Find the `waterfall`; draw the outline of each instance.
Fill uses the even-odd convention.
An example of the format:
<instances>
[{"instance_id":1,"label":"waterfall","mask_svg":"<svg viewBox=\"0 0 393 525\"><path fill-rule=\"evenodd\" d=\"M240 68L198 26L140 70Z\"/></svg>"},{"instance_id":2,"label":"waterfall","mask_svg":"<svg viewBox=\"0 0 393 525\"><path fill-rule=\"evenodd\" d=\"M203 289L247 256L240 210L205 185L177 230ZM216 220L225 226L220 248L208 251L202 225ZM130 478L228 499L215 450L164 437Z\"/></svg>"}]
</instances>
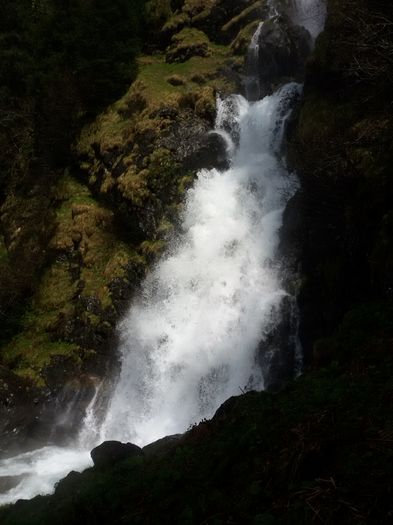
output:
<instances>
[{"instance_id":1,"label":"waterfall","mask_svg":"<svg viewBox=\"0 0 393 525\"><path fill-rule=\"evenodd\" d=\"M246 76L244 82L247 99L251 101L257 101L260 97L261 88L259 80L259 40L263 25L264 22L260 22L251 40L246 61Z\"/></svg>"},{"instance_id":2,"label":"waterfall","mask_svg":"<svg viewBox=\"0 0 393 525\"><path fill-rule=\"evenodd\" d=\"M185 431L190 424L212 416L221 403L243 389L263 389L263 373L256 364L256 348L263 335L275 323L274 314L285 292L281 287L275 255L285 204L297 187L296 180L288 174L275 152L293 99L299 92L299 85L291 83L285 86L274 95L252 105L239 95L220 102L218 129L225 128L229 121L235 134L237 127L240 140L229 169L222 173L216 170L201 171L194 186L188 193L182 219L182 235L173 241L168 251L153 270L144 284L142 295L132 306L120 326L122 362L121 374L102 429L102 440L114 438L144 445L164 436Z\"/></svg>"},{"instance_id":3,"label":"waterfall","mask_svg":"<svg viewBox=\"0 0 393 525\"><path fill-rule=\"evenodd\" d=\"M217 101L217 118L214 132L220 134L227 143L229 167L226 171L202 170L187 195L181 219L181 231L170 243L166 252L150 273L143 285L141 295L136 298L119 326L120 337L121 371L104 419L101 423L95 416L94 405L99 396L99 386L88 410L78 440L69 448L47 447L0 461L0 479L15 477L15 486L0 496L0 504L51 492L56 482L71 470L82 470L91 465L89 450L103 440L112 439L145 445L163 436L186 431L189 426L213 415L216 409L229 397L248 389L263 389L267 373L258 364L257 347L277 324L280 304L287 295L280 281L280 262L277 256L278 236L286 203L297 188L297 178L288 173L281 156L281 147L287 119L301 90L300 84L288 83L262 100L250 101L237 94ZM317 5L315 0L296 0L299 21L308 13L308 7ZM250 46L249 62L257 64L260 24Z\"/></svg>"}]
</instances>

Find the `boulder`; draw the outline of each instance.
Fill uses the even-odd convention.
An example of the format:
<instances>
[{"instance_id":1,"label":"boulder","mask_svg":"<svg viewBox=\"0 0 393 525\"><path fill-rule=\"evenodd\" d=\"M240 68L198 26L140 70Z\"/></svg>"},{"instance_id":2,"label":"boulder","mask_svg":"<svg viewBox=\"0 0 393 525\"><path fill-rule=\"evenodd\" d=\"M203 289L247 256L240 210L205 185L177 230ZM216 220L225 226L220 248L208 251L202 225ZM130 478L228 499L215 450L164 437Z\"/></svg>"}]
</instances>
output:
<instances>
[{"instance_id":1,"label":"boulder","mask_svg":"<svg viewBox=\"0 0 393 525\"><path fill-rule=\"evenodd\" d=\"M306 60L311 50L312 42L311 35L305 28L298 26L293 26L290 21L285 17L280 16L269 20L264 23L260 31L259 40L258 64L259 78L263 92L262 95L271 93L275 87L285 79L302 79L304 72Z\"/></svg>"},{"instance_id":2,"label":"boulder","mask_svg":"<svg viewBox=\"0 0 393 525\"><path fill-rule=\"evenodd\" d=\"M272 311L272 328L265 335L258 347L258 361L262 370L264 371L264 386L267 391L279 391L289 380L293 379L297 364L296 359L297 345L299 344L297 338L297 321L296 298L289 296L285 296L277 308Z\"/></svg>"},{"instance_id":3,"label":"boulder","mask_svg":"<svg viewBox=\"0 0 393 525\"><path fill-rule=\"evenodd\" d=\"M195 56L205 57L209 55L209 40L205 33L193 28L184 28L184 29L172 37L172 44L166 49L166 62L171 63L181 63L186 61Z\"/></svg>"},{"instance_id":4,"label":"boulder","mask_svg":"<svg viewBox=\"0 0 393 525\"><path fill-rule=\"evenodd\" d=\"M133 444L129 443L124 444L116 441L106 441L92 450L91 453L91 457L96 468L106 468L112 466L113 464L128 458L142 455L142 451L141 448Z\"/></svg>"},{"instance_id":5,"label":"boulder","mask_svg":"<svg viewBox=\"0 0 393 525\"><path fill-rule=\"evenodd\" d=\"M197 170L202 166L206 169L210 169L215 168L219 170L223 170L228 169L229 165L225 142L222 136L212 132L205 135L200 142L200 147L193 152L186 160L184 167L189 170Z\"/></svg>"},{"instance_id":6,"label":"boulder","mask_svg":"<svg viewBox=\"0 0 393 525\"><path fill-rule=\"evenodd\" d=\"M150 457L154 456L154 457L166 455L165 454L170 451L178 444L180 439L184 435L180 434L174 434L176 435L167 436L147 445L143 448L143 452L145 456Z\"/></svg>"}]
</instances>

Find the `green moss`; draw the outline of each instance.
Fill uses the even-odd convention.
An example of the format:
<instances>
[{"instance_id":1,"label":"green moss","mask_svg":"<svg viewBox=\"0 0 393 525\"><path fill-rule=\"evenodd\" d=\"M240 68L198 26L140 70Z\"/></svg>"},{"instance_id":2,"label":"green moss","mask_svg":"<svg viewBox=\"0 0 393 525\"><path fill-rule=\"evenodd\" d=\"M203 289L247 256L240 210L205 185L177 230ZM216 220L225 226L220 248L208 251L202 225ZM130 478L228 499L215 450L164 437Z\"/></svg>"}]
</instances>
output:
<instances>
[{"instance_id":1,"label":"green moss","mask_svg":"<svg viewBox=\"0 0 393 525\"><path fill-rule=\"evenodd\" d=\"M195 179L195 178L194 174L189 173L181 178L178 184L178 189L180 194L184 194L192 185Z\"/></svg>"},{"instance_id":2,"label":"green moss","mask_svg":"<svg viewBox=\"0 0 393 525\"><path fill-rule=\"evenodd\" d=\"M16 373L25 376L35 377L40 385L44 380L40 374L43 368L50 363L51 357L55 355L69 355L79 360L79 347L62 341L56 341L56 331L59 325L74 314L73 300L77 292L77 287L70 274L68 263L62 262L55 262L45 273L41 279L37 290L29 305L21 323L22 330L4 349L3 355L6 363L10 364Z\"/></svg>"},{"instance_id":3,"label":"green moss","mask_svg":"<svg viewBox=\"0 0 393 525\"><path fill-rule=\"evenodd\" d=\"M118 103L111 107L104 113L98 117L94 123L86 126L82 131L77 144L77 149L79 154L84 155L88 154L92 143L100 144L102 150L110 149L122 144L128 140L132 132L132 121L124 117L123 112L126 101L125 99L122 104Z\"/></svg>"},{"instance_id":4,"label":"green moss","mask_svg":"<svg viewBox=\"0 0 393 525\"><path fill-rule=\"evenodd\" d=\"M122 194L125 198L138 206L142 206L144 202L150 195L147 182L150 174L148 170L135 171L133 168L130 168L119 177L117 185Z\"/></svg>"},{"instance_id":5,"label":"green moss","mask_svg":"<svg viewBox=\"0 0 393 525\"><path fill-rule=\"evenodd\" d=\"M251 39L256 30L258 26L259 22L257 20L250 23L245 27L241 29L236 37L232 42L230 46L231 50L236 54L244 56L250 44Z\"/></svg>"},{"instance_id":6,"label":"green moss","mask_svg":"<svg viewBox=\"0 0 393 525\"><path fill-rule=\"evenodd\" d=\"M111 294L109 286L114 279L127 279L128 266L143 266L146 262L130 246L117 238L113 223L113 213L98 203L92 196L90 190L67 172L59 182L56 193L59 204L56 214L57 228L50 245L54 258L41 277L35 292L22 319L19 334L14 337L4 349L4 360L18 374L33 380L40 386L45 382L45 368L54 356L59 355L70 357L78 364L85 355L77 345L69 344L64 338L64 327L78 317L87 324L97 326L105 321L105 310L113 309ZM99 299L101 313L93 313L81 310L80 297Z\"/></svg>"},{"instance_id":7,"label":"green moss","mask_svg":"<svg viewBox=\"0 0 393 525\"><path fill-rule=\"evenodd\" d=\"M187 27L183 29L172 37L172 43L166 52L166 61L169 63L178 63L184 62L194 56L206 57L210 55L209 44L209 39L206 34L199 30Z\"/></svg>"},{"instance_id":8,"label":"green moss","mask_svg":"<svg viewBox=\"0 0 393 525\"><path fill-rule=\"evenodd\" d=\"M173 32L178 31L182 28L190 23L190 20L189 16L185 13L177 13L177 14L171 17L164 25L162 29L165 32Z\"/></svg>"},{"instance_id":9,"label":"green moss","mask_svg":"<svg viewBox=\"0 0 393 525\"><path fill-rule=\"evenodd\" d=\"M208 44L209 40L208 36L202 31L195 28L189 27L191 28L185 28L173 36L172 41L176 44L192 45L196 43L204 43Z\"/></svg>"},{"instance_id":10,"label":"green moss","mask_svg":"<svg viewBox=\"0 0 393 525\"><path fill-rule=\"evenodd\" d=\"M156 258L162 253L165 248L166 244L164 240L157 240L155 241L146 241L142 242L140 247L141 251L142 254L148 258Z\"/></svg>"},{"instance_id":11,"label":"green moss","mask_svg":"<svg viewBox=\"0 0 393 525\"><path fill-rule=\"evenodd\" d=\"M72 176L70 174L68 170L65 170L63 177L59 181L57 187L57 195L59 200L63 201L63 206L58 209L58 214L62 209L66 209L67 203L80 204L91 204L95 202L88 187L77 180Z\"/></svg>"},{"instance_id":12,"label":"green moss","mask_svg":"<svg viewBox=\"0 0 393 525\"><path fill-rule=\"evenodd\" d=\"M69 357L80 364L79 347L80 346L60 341L52 341L48 333L41 332L37 329L27 326L24 333L14 338L3 350L3 357L5 364L9 365L17 375L31 380L38 386L45 386L45 381L44 370L50 363L52 358L56 356L64 356Z\"/></svg>"},{"instance_id":13,"label":"green moss","mask_svg":"<svg viewBox=\"0 0 393 525\"><path fill-rule=\"evenodd\" d=\"M204 77L206 80L206 84L215 87L219 90L230 90L231 86L228 85L226 80L219 78L218 71L223 66L230 56L228 47L223 46L211 45L212 53L207 57L194 56L185 62L179 63L166 63L164 57L159 55L152 57L144 57L139 60L140 67L139 78L145 87L144 92L146 96L153 102L162 100L162 96L181 94L193 89L197 83L191 79L198 73L199 78ZM167 81L174 76L178 76L184 79L185 83L176 87Z\"/></svg>"},{"instance_id":14,"label":"green moss","mask_svg":"<svg viewBox=\"0 0 393 525\"><path fill-rule=\"evenodd\" d=\"M168 83L174 86L180 86L185 84L185 82L184 78L178 75L172 75L166 79Z\"/></svg>"},{"instance_id":15,"label":"green moss","mask_svg":"<svg viewBox=\"0 0 393 525\"><path fill-rule=\"evenodd\" d=\"M240 14L233 18L222 27L222 31L226 32L246 24L249 22L250 18L252 19L256 18L261 11L263 4L266 4L266 0L258 0L250 6L243 10Z\"/></svg>"},{"instance_id":16,"label":"green moss","mask_svg":"<svg viewBox=\"0 0 393 525\"><path fill-rule=\"evenodd\" d=\"M183 8L183 11L195 19L195 17L202 14L203 17L208 16L210 13L212 8L215 4L215 0L185 0Z\"/></svg>"},{"instance_id":17,"label":"green moss","mask_svg":"<svg viewBox=\"0 0 393 525\"><path fill-rule=\"evenodd\" d=\"M164 148L157 148L149 157L149 171L150 173L149 184L157 197L167 201L172 192L179 174L179 165L174 160L170 151Z\"/></svg>"},{"instance_id":18,"label":"green moss","mask_svg":"<svg viewBox=\"0 0 393 525\"><path fill-rule=\"evenodd\" d=\"M174 226L168 219L168 218L164 217L160 222L160 223L157 228L157 232L156 233L158 238L166 239L169 235L173 232Z\"/></svg>"}]
</instances>

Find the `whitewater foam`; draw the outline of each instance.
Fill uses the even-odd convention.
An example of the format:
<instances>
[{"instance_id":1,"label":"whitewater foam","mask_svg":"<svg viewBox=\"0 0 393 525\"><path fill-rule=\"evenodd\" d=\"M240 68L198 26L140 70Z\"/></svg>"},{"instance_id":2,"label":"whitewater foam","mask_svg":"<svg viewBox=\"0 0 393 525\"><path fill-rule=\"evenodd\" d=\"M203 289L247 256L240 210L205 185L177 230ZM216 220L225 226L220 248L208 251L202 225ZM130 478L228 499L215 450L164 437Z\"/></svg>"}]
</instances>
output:
<instances>
[{"instance_id":1,"label":"whitewater foam","mask_svg":"<svg viewBox=\"0 0 393 525\"><path fill-rule=\"evenodd\" d=\"M295 97L299 95L300 87L293 83L285 86L274 95L253 104L238 96L221 101L218 109L217 128L239 136L239 144L229 169L223 173L216 170L201 171L193 187L188 193L182 220L182 235L173 241L168 251L152 271L144 285L142 295L132 306L120 326L122 361L122 371L100 435L102 440L115 438L144 445L166 435L182 432L191 424L211 416L223 401L245 389L263 389L264 382L263 373L256 363L256 347L275 321L274 315L285 292L281 287L276 258L279 231L286 202L297 188L296 179L287 172L278 155L277 138L283 136L282 130Z\"/></svg>"}]
</instances>

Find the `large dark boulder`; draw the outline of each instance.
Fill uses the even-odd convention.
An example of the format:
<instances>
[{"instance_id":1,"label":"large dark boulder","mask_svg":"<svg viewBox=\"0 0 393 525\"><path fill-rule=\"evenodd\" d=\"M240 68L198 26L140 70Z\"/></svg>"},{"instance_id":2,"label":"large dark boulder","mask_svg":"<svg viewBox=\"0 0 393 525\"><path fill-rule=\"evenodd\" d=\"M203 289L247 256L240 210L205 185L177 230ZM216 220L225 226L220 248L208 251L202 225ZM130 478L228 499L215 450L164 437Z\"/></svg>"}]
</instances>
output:
<instances>
[{"instance_id":1,"label":"large dark boulder","mask_svg":"<svg viewBox=\"0 0 393 525\"><path fill-rule=\"evenodd\" d=\"M192 13L191 21L193 26L203 30L209 37L214 42L227 45L235 38L239 30L252 20L262 15L266 10L266 1L244 0L216 0L210 3L202 0L199 2L200 6L197 12Z\"/></svg>"},{"instance_id":2,"label":"large dark boulder","mask_svg":"<svg viewBox=\"0 0 393 525\"><path fill-rule=\"evenodd\" d=\"M262 90L262 95L267 94L272 92L276 86L287 79L302 79L304 74L306 60L311 50L312 42L311 35L305 28L298 26L293 26L287 17L279 16L266 21L261 28L258 42L259 46L258 68L260 81Z\"/></svg>"},{"instance_id":3,"label":"large dark boulder","mask_svg":"<svg viewBox=\"0 0 393 525\"><path fill-rule=\"evenodd\" d=\"M185 160L184 165L185 169L192 170L198 170L202 166L206 169L216 168L223 171L229 167L225 140L218 134L214 133L208 133L203 136L199 144L199 148L197 149Z\"/></svg>"},{"instance_id":4,"label":"large dark boulder","mask_svg":"<svg viewBox=\"0 0 393 525\"><path fill-rule=\"evenodd\" d=\"M116 441L106 441L91 451L91 457L95 467L102 468L106 468L112 466L113 464L128 458L142 455L142 449L136 445L129 443L124 444Z\"/></svg>"}]
</instances>

